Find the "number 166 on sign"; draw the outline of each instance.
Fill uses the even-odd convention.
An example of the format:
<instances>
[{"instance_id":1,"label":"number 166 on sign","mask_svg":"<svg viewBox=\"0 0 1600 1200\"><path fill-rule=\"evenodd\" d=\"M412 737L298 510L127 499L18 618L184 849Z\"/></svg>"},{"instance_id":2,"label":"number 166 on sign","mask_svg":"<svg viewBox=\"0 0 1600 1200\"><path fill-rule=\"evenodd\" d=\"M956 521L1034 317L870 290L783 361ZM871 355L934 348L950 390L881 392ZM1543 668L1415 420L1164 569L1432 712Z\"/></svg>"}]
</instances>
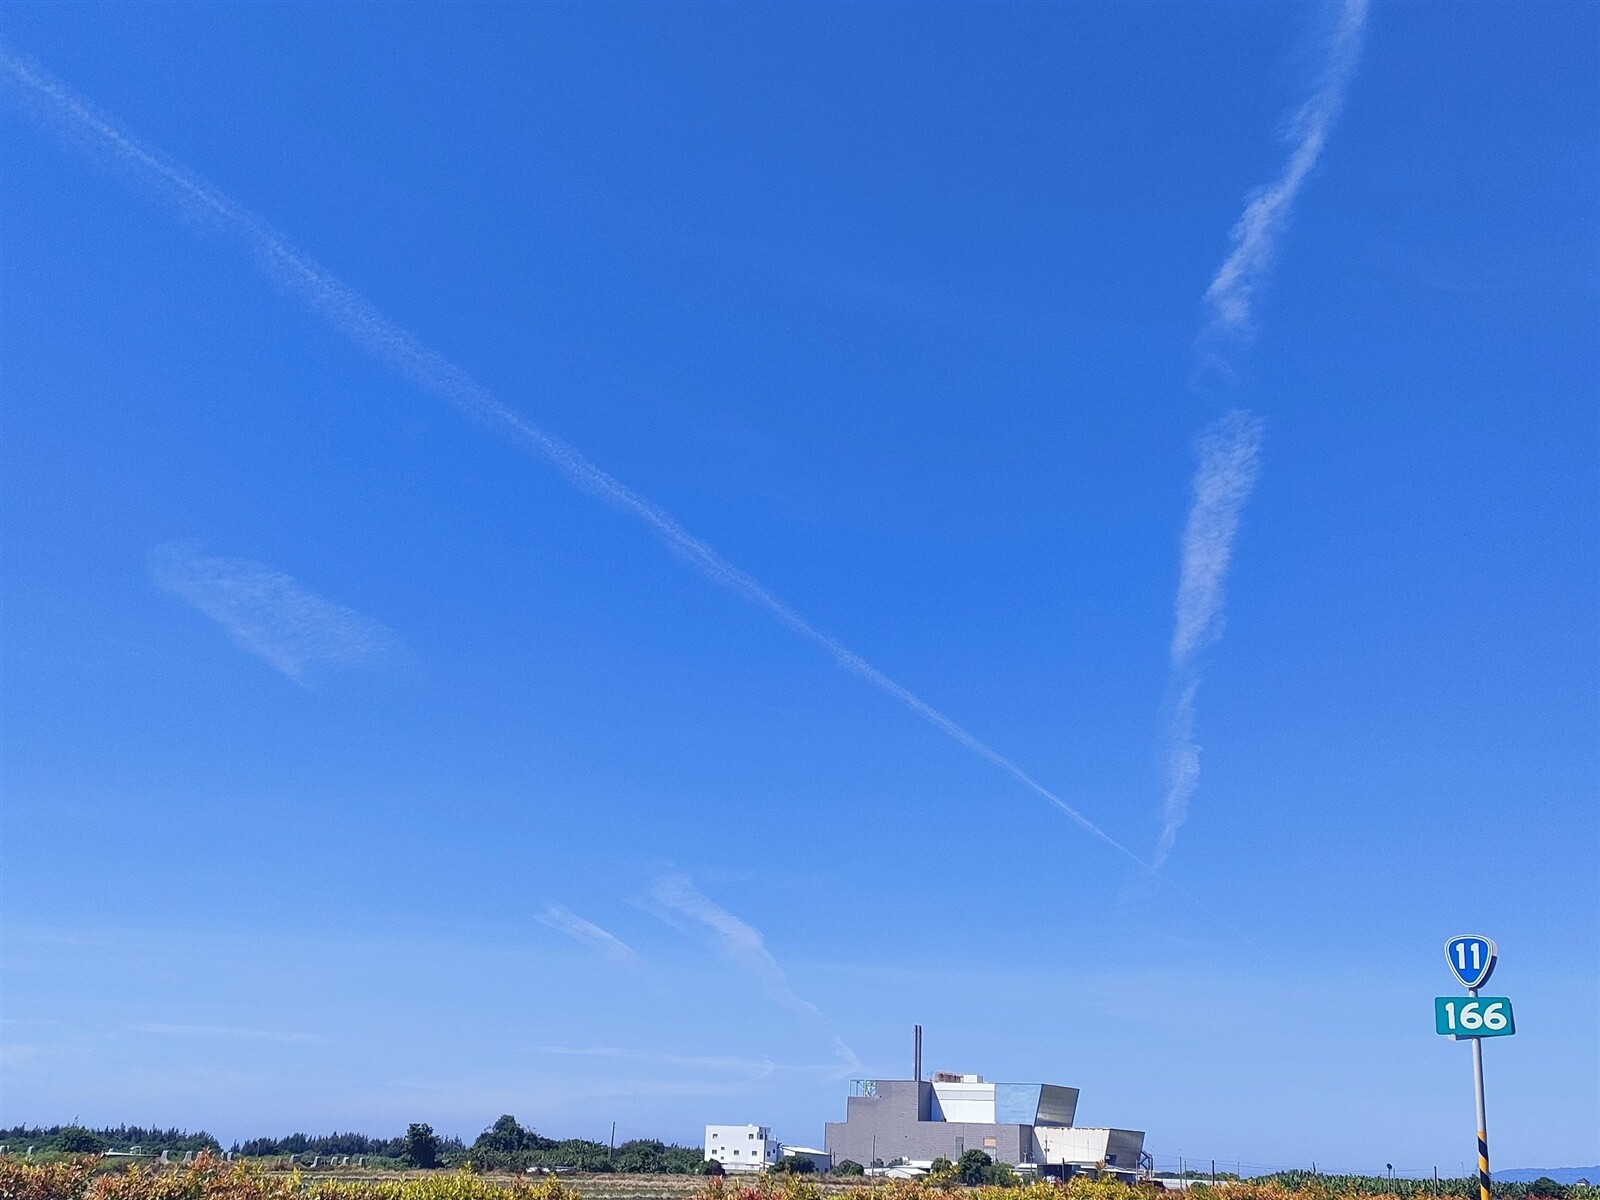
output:
<instances>
[{"instance_id":1,"label":"number 166 on sign","mask_svg":"<svg viewBox=\"0 0 1600 1200\"><path fill-rule=\"evenodd\" d=\"M1515 1031L1511 1001L1504 997L1472 997L1450 996L1435 998L1436 1030L1438 1034L1467 1038L1512 1035Z\"/></svg>"}]
</instances>

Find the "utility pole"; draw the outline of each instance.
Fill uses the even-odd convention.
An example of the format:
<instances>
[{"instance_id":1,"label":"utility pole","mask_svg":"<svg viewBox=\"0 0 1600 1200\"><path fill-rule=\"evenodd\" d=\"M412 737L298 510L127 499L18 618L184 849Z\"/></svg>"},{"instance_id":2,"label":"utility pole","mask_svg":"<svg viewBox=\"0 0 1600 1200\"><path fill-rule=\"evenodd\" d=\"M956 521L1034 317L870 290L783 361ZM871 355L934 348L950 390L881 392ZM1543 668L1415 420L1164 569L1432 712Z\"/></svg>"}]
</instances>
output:
<instances>
[{"instance_id":1,"label":"utility pole","mask_svg":"<svg viewBox=\"0 0 1600 1200\"><path fill-rule=\"evenodd\" d=\"M611 1125L611 1132L610 1141L608 1149L608 1163L614 1158L616 1123L614 1120Z\"/></svg>"},{"instance_id":2,"label":"utility pole","mask_svg":"<svg viewBox=\"0 0 1600 1200\"><path fill-rule=\"evenodd\" d=\"M1211 1159L1211 1183L1214 1188L1216 1185L1216 1159Z\"/></svg>"}]
</instances>

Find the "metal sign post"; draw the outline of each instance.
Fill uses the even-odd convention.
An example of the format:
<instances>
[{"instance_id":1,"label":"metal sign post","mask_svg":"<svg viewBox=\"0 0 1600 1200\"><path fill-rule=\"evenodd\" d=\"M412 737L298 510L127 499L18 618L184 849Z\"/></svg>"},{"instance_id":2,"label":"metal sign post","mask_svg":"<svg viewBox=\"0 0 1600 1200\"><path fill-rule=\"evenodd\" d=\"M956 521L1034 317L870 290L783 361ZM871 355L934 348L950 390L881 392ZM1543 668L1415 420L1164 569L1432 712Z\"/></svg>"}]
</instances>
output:
<instances>
[{"instance_id":1,"label":"metal sign post","mask_svg":"<svg viewBox=\"0 0 1600 1200\"><path fill-rule=\"evenodd\" d=\"M1482 1052L1483 1037L1514 1034L1514 1025L1509 998L1480 998L1479 989L1488 979L1497 961L1497 950L1491 938L1475 935L1453 937L1446 945L1446 957L1452 971L1467 991L1469 999L1457 1009L1456 997L1438 997L1435 1002L1437 1032L1459 1039L1471 1040L1476 1112L1479 1200L1490 1200L1491 1177L1488 1154L1486 1108Z\"/></svg>"},{"instance_id":2,"label":"metal sign post","mask_svg":"<svg viewBox=\"0 0 1600 1200\"><path fill-rule=\"evenodd\" d=\"M1488 1154L1486 1110L1481 1037L1471 1038L1476 1110L1478 1166L1479 1200L1490 1200L1490 1187L1491 1179ZM1477 988L1471 988L1468 995L1477 996Z\"/></svg>"}]
</instances>

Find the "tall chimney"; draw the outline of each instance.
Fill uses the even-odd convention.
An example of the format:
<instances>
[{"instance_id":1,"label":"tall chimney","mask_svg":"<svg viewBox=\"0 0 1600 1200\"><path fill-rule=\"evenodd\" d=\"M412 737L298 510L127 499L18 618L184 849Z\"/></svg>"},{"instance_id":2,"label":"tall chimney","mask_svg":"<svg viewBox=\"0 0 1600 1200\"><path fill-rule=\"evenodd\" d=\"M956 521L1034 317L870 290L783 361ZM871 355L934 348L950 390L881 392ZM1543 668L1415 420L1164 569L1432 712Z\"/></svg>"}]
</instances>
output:
<instances>
[{"instance_id":1,"label":"tall chimney","mask_svg":"<svg viewBox=\"0 0 1600 1200\"><path fill-rule=\"evenodd\" d=\"M920 1083L922 1079L922 1029L921 1025L914 1025L914 1080Z\"/></svg>"}]
</instances>

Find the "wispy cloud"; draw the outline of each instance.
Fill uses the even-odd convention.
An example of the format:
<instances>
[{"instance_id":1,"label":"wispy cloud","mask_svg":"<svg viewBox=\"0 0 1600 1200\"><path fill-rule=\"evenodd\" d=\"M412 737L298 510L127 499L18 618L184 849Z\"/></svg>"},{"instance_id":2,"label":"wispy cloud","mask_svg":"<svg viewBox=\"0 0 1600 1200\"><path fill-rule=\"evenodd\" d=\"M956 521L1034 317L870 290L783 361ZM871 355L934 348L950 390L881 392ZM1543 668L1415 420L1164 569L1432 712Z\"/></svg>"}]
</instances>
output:
<instances>
[{"instance_id":1,"label":"wispy cloud","mask_svg":"<svg viewBox=\"0 0 1600 1200\"><path fill-rule=\"evenodd\" d=\"M1359 60L1369 0L1343 0L1328 45L1323 71L1314 91L1289 122L1290 154L1278 178L1252 194L1232 232L1232 249L1205 292L1210 311L1207 334L1236 336L1250 332L1254 300L1276 257L1278 240L1289 219L1294 200L1319 159L1344 100L1349 80Z\"/></svg>"},{"instance_id":2,"label":"wispy cloud","mask_svg":"<svg viewBox=\"0 0 1600 1200\"><path fill-rule=\"evenodd\" d=\"M1196 738L1196 702L1200 681L1198 653L1221 637L1224 622L1225 584L1243 508L1255 484L1260 460L1261 421L1235 409L1202 435L1190 509L1185 531L1171 650L1173 708L1168 723L1161 833L1152 866L1159 870L1170 854L1199 784L1201 748ZM1289 157L1277 179L1252 194L1231 233L1232 249L1205 291L1210 316L1198 341L1218 367L1223 361L1211 350L1221 341L1236 341L1253 332L1254 302L1276 257L1279 240L1301 188L1316 165L1343 104L1348 84L1360 57L1369 0L1342 0L1326 47L1322 70L1311 94L1288 121Z\"/></svg>"},{"instance_id":3,"label":"wispy cloud","mask_svg":"<svg viewBox=\"0 0 1600 1200\"><path fill-rule=\"evenodd\" d=\"M259 1041L286 1044L322 1044L327 1040L314 1035L217 1026L161 1023L142 1023L130 1026L131 1031L154 1035L244 1041Z\"/></svg>"},{"instance_id":4,"label":"wispy cloud","mask_svg":"<svg viewBox=\"0 0 1600 1200\"><path fill-rule=\"evenodd\" d=\"M159 586L180 597L222 627L236 645L260 657L297 683L306 684L309 671L317 667L351 667L378 661L388 654L393 641L385 627L353 610L316 595L288 575L253 561L205 556L190 544L175 544L157 548L150 556L151 576Z\"/></svg>"},{"instance_id":5,"label":"wispy cloud","mask_svg":"<svg viewBox=\"0 0 1600 1200\"><path fill-rule=\"evenodd\" d=\"M597 951L614 962L625 965L632 965L638 963L638 957L631 947L603 928L577 915L563 905L550 903L543 912L534 916L537 921Z\"/></svg>"},{"instance_id":6,"label":"wispy cloud","mask_svg":"<svg viewBox=\"0 0 1600 1200\"><path fill-rule=\"evenodd\" d=\"M1185 530L1170 657L1175 701L1168 725L1161 835L1152 865L1159 869L1171 853L1200 779L1200 747L1195 739L1196 699L1200 683L1199 652L1222 636L1225 611L1225 585L1243 508L1256 482L1263 424L1253 415L1235 409L1209 428L1199 440L1192 502Z\"/></svg>"},{"instance_id":7,"label":"wispy cloud","mask_svg":"<svg viewBox=\"0 0 1600 1200\"><path fill-rule=\"evenodd\" d=\"M600 469L572 446L538 426L492 394L463 369L381 314L370 302L325 269L273 227L158 151L143 145L108 116L31 61L7 50L0 57L7 92L72 142L85 144L137 181L165 196L181 215L240 241L271 280L301 301L359 347L424 390L451 403L473 421L548 461L579 489L597 497L646 525L675 553L707 579L763 609L795 633L822 649L844 670L858 676L1050 803L1096 839L1145 869L1147 864L1078 810L996 750L817 627L754 578L684 529L671 514Z\"/></svg>"},{"instance_id":8,"label":"wispy cloud","mask_svg":"<svg viewBox=\"0 0 1600 1200\"><path fill-rule=\"evenodd\" d=\"M698 890L687 876L674 872L658 877L651 888L651 898L667 918L685 932L697 928L710 934L715 949L726 962L754 977L773 1000L819 1023L828 1031L841 1064L846 1071L860 1067L860 1061L853 1049L838 1036L831 1020L817 1005L799 996L790 985L786 974L768 949L760 931L721 907Z\"/></svg>"},{"instance_id":9,"label":"wispy cloud","mask_svg":"<svg viewBox=\"0 0 1600 1200\"><path fill-rule=\"evenodd\" d=\"M1175 845L1178 832L1186 819L1190 801L1199 786L1201 748L1196 741L1195 722L1195 704L1199 679L1190 679L1182 688L1169 721L1166 752L1165 789L1162 812L1162 830L1154 860L1157 869L1164 864Z\"/></svg>"},{"instance_id":10,"label":"wispy cloud","mask_svg":"<svg viewBox=\"0 0 1600 1200\"><path fill-rule=\"evenodd\" d=\"M1171 655L1174 668L1186 667L1198 651L1221 637L1224 616L1225 584L1243 507L1255 484L1259 465L1262 423L1248 412L1233 410L1204 432L1198 444L1199 460L1193 482L1193 496L1184 535Z\"/></svg>"}]
</instances>

